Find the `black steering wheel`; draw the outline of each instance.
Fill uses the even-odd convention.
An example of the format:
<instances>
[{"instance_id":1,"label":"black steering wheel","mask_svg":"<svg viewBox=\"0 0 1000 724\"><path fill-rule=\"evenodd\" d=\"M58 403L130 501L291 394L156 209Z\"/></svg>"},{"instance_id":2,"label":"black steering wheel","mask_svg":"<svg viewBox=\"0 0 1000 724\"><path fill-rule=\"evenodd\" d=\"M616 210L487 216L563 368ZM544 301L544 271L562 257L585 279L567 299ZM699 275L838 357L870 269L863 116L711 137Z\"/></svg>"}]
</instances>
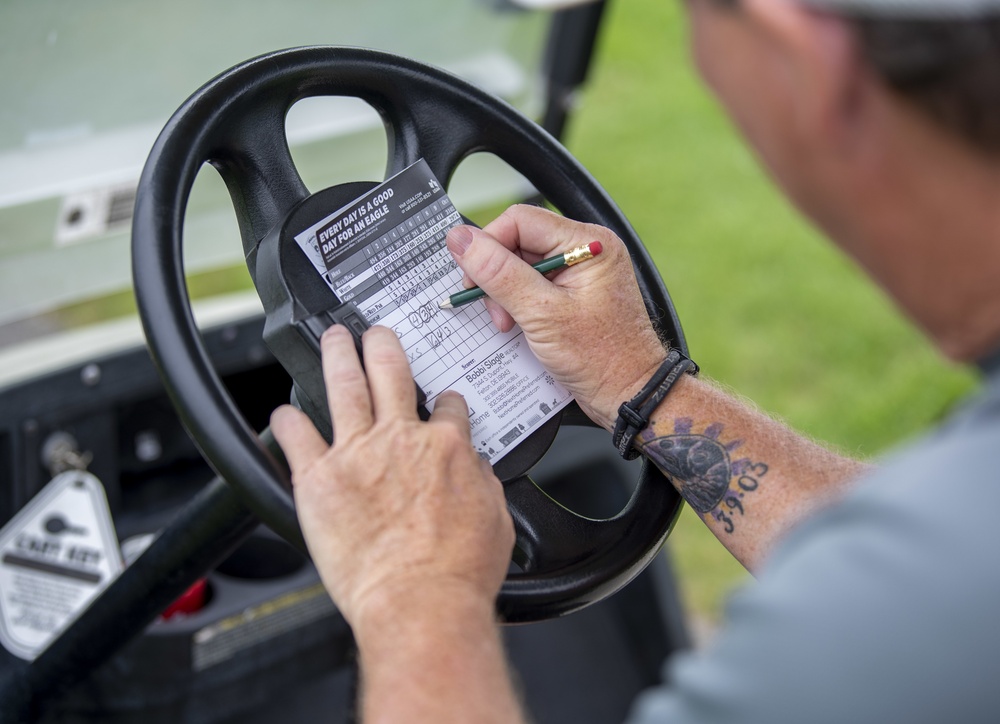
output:
<instances>
[{"instance_id":1,"label":"black steering wheel","mask_svg":"<svg viewBox=\"0 0 1000 724\"><path fill-rule=\"evenodd\" d=\"M458 164L473 152L490 151L518 171L567 217L608 226L628 245L649 315L676 347L686 352L684 338L668 293L633 228L600 186L556 140L504 102L443 71L385 53L356 48L312 47L277 52L253 59L222 74L195 93L170 119L151 152L140 182L133 228L133 264L137 301L151 352L184 424L213 468L238 491L249 509L284 538L304 549L285 468L242 418L209 361L191 313L182 264L182 226L189 194L199 169L207 162L217 168L226 182L236 210L248 265L266 310L265 340L295 381L297 398L322 429L329 431L316 386L320 361L299 330L302 322L337 302L291 239L302 227L304 218L334 211L376 184L346 184L310 194L295 169L285 135L285 117L290 107L302 98L325 95L358 97L373 106L383 119L388 134L387 178L422 158L446 188ZM584 518L553 501L531 481L526 472L545 452L561 424L586 424L578 408L551 420L497 466L517 529L517 560L523 572L510 573L500 592L497 608L504 621L517 622L555 617L598 601L622 587L648 564L666 539L680 509L680 500L671 484L652 466L645 466L630 501L621 513L607 521Z\"/></svg>"}]
</instances>

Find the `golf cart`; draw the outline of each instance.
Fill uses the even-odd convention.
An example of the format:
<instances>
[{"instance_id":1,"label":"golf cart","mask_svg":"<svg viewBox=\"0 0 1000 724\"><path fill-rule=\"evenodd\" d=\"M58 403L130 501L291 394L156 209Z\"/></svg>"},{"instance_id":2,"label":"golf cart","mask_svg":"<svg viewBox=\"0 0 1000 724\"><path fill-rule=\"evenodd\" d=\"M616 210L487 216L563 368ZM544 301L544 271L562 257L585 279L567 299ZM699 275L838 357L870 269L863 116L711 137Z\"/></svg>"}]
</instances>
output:
<instances>
[{"instance_id":1,"label":"golf cart","mask_svg":"<svg viewBox=\"0 0 1000 724\"><path fill-rule=\"evenodd\" d=\"M269 411L291 398L331 434L319 403L317 335L333 321L370 321L322 282L295 239L305 225L352 202L414 164L425 163L463 216L520 199L541 199L569 216L610 226L629 244L649 311L681 346L684 338L664 286L623 214L557 140L588 66L605 4L442 0L420 3L198 3L190 0L165 7L107 2L85 6L67 1L5 7L4 51L19 58L0 125L0 523L0 722L182 722L349 721L353 716L357 672L352 637L306 556L279 451L267 429ZM527 708L538 722L620 721L636 693L659 679L662 660L688 643L674 581L662 548L681 505L670 484L652 469L622 460L572 403L526 434L497 463L519 534L516 554L497 606ZM139 315L119 316L114 295L133 281Z\"/></svg>"}]
</instances>

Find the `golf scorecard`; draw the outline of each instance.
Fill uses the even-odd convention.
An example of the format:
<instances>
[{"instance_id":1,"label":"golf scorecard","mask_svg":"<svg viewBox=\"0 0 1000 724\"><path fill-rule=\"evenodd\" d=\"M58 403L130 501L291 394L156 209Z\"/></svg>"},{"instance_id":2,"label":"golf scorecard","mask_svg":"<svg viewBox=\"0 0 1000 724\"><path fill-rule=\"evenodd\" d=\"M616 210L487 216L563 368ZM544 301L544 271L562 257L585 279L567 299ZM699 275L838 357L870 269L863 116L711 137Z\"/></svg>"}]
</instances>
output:
<instances>
[{"instance_id":1,"label":"golf scorecard","mask_svg":"<svg viewBox=\"0 0 1000 724\"><path fill-rule=\"evenodd\" d=\"M503 334L495 328L482 300L456 309L440 309L439 300L462 288L462 274L444 244L448 229L463 222L457 210L425 162L420 160L349 204L332 213L295 236L295 240L341 303L353 302L370 324L392 327L403 345L415 380L426 396L426 407L432 411L435 399L446 390L456 390L468 402L473 443L481 457L493 464L571 401L570 393L550 375L533 355L519 326Z\"/></svg>"}]
</instances>

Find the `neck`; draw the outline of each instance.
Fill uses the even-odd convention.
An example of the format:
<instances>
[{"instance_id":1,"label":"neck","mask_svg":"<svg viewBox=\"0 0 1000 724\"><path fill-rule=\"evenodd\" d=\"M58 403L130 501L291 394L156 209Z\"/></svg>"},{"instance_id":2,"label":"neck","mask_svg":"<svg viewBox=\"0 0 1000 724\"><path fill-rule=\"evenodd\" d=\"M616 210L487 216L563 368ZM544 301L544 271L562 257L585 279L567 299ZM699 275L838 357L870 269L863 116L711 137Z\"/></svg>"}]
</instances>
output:
<instances>
[{"instance_id":1,"label":"neck","mask_svg":"<svg viewBox=\"0 0 1000 724\"><path fill-rule=\"evenodd\" d=\"M966 362L979 359L1000 347L1000 157L987 155L944 133L907 108L891 108L893 121L865 152L861 171L850 192L856 212L853 226L839 231L845 247L928 334L948 358ZM897 99L887 99L887 103L900 104Z\"/></svg>"}]
</instances>

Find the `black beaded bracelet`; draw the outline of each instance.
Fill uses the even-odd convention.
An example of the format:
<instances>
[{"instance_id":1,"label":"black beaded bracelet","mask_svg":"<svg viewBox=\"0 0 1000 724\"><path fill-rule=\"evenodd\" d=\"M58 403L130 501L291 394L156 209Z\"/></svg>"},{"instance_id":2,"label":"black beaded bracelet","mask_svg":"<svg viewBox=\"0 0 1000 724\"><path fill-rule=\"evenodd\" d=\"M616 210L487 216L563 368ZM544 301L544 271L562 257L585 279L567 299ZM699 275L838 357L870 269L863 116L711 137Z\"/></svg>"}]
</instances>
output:
<instances>
[{"instance_id":1,"label":"black beaded bracelet","mask_svg":"<svg viewBox=\"0 0 1000 724\"><path fill-rule=\"evenodd\" d=\"M635 436L648 425L650 416L664 399L679 377L685 373L696 375L699 371L698 365L675 349L671 349L666 359L639 393L631 400L620 406L612 440L619 453L625 460L633 460L640 454L633 448Z\"/></svg>"}]
</instances>

